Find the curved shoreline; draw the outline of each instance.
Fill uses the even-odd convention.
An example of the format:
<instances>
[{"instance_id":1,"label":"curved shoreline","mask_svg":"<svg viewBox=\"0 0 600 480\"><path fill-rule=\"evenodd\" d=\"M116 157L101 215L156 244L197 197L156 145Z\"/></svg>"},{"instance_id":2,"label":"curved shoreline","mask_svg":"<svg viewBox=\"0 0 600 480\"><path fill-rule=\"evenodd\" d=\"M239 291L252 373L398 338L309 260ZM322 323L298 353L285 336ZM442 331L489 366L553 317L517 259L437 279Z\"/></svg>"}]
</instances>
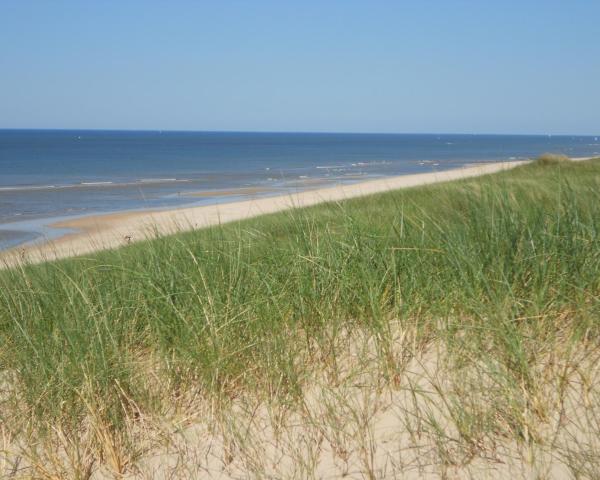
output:
<instances>
[{"instance_id":1,"label":"curved shoreline","mask_svg":"<svg viewBox=\"0 0 600 480\"><path fill-rule=\"evenodd\" d=\"M382 192L480 176L514 168L530 161L511 161L472 166L438 172L412 174L299 192L203 206L187 207L166 210L132 211L82 217L55 223L50 227L74 229L78 231L39 244L13 248L0 253L0 268L14 266L24 263L36 263L85 254L101 250L115 248L134 242L184 231L188 231L250 218L265 214L274 213L297 207L306 207L329 201L340 201Z\"/></svg>"}]
</instances>

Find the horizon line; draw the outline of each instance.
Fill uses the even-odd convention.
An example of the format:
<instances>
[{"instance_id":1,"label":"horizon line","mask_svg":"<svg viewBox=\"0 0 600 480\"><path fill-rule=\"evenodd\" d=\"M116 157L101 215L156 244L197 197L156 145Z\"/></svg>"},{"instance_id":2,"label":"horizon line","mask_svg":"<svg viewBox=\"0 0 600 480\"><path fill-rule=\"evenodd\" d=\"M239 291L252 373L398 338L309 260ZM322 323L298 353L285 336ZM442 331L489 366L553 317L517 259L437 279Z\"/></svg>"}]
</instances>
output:
<instances>
[{"instance_id":1,"label":"horizon line","mask_svg":"<svg viewBox=\"0 0 600 480\"><path fill-rule=\"evenodd\" d=\"M596 134L566 133L495 133L485 132L481 133L463 132L398 132L384 131L380 132L350 131L330 131L288 130L205 130L187 129L125 128L65 128L41 127L43 128L29 127L24 128L16 127L0 127L0 131L73 131L106 132L167 133L227 133L250 134L294 134L349 135L447 135L474 136L531 136L554 137L566 137L570 136L579 137L599 137L600 133Z\"/></svg>"}]
</instances>

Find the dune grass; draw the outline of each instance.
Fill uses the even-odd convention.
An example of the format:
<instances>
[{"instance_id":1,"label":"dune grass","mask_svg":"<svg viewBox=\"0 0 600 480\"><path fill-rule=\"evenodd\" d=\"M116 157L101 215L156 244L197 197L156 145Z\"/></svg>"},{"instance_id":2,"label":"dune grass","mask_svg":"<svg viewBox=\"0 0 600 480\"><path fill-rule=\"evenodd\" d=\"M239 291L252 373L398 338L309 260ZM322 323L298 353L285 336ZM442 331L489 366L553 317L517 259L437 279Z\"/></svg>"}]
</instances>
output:
<instances>
[{"instance_id":1,"label":"dune grass","mask_svg":"<svg viewBox=\"0 0 600 480\"><path fill-rule=\"evenodd\" d=\"M577 163L542 161L486 177L394 192L285 212L227 225L161 238L91 255L0 272L0 423L6 449L4 474L88 478L102 472L139 474L138 460L173 436L157 425L182 416L194 417L185 424L203 423L198 405L209 405L214 416L241 398L311 416L306 394L323 375L334 389L350 377L344 372L367 344L377 388L409 392L411 408L403 427L407 431L429 429L439 465L468 466L477 458L492 466L499 444L542 449L576 478L594 478L600 470L593 460L600 450L585 434L600 433L600 422L594 423L599 399L594 360L600 353L600 160ZM436 361L444 357L444 379L430 385L427 395L409 379L411 360L424 358L434 349ZM382 478L364 446L357 448L363 477ZM571 397L584 427L574 429L575 416L564 412ZM427 409L428 399L447 413L442 423ZM344 419L338 416L325 437L334 450L336 427ZM289 477L304 478L311 467L308 463ZM244 465L257 477L270 475Z\"/></svg>"},{"instance_id":2,"label":"dune grass","mask_svg":"<svg viewBox=\"0 0 600 480\"><path fill-rule=\"evenodd\" d=\"M545 153L537 157L535 161L539 165L549 165L568 162L570 161L569 157L563 154Z\"/></svg>"}]
</instances>

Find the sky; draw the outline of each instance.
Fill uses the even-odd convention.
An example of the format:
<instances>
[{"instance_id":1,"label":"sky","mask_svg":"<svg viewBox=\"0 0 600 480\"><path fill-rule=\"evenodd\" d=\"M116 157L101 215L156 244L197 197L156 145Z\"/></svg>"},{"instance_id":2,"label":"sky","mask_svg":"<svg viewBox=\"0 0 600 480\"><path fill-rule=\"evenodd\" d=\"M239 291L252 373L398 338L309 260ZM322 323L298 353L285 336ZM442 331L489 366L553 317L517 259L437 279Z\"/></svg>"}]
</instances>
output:
<instances>
[{"instance_id":1,"label":"sky","mask_svg":"<svg viewBox=\"0 0 600 480\"><path fill-rule=\"evenodd\" d=\"M600 0L408 1L259 1L54 1L0 0L0 128L156 129L169 130L290 131L443 133L600 134Z\"/></svg>"}]
</instances>

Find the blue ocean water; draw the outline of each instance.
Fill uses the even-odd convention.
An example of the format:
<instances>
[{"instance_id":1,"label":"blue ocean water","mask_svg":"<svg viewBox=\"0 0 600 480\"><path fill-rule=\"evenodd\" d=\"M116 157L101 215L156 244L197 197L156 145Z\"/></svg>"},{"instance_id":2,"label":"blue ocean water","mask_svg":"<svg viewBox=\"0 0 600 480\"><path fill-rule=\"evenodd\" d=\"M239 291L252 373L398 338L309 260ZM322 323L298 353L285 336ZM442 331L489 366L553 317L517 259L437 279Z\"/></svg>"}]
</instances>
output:
<instances>
[{"instance_id":1,"label":"blue ocean water","mask_svg":"<svg viewBox=\"0 0 600 480\"><path fill-rule=\"evenodd\" d=\"M46 226L56 218L144 208L159 208L224 201L242 197L251 189L253 195L266 195L342 182L354 182L372 178L454 168L471 163L528 158L547 151L579 156L600 155L599 137L578 136L437 135L433 134L355 134L120 131L36 130L0 130L0 248L7 248L43 235L59 234Z\"/></svg>"}]
</instances>

